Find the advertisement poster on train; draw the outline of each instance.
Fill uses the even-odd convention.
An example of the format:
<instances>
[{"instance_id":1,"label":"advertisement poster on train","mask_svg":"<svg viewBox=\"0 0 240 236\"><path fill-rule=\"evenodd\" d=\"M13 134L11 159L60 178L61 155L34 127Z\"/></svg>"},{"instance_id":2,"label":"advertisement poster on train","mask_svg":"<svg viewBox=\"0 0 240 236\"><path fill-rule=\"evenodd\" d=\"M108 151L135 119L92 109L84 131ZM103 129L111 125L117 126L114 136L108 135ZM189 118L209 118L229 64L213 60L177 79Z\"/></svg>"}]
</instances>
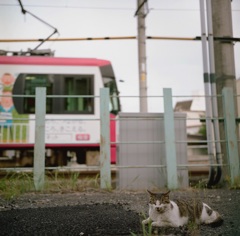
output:
<instances>
[{"instance_id":1,"label":"advertisement poster on train","mask_svg":"<svg viewBox=\"0 0 240 236\"><path fill-rule=\"evenodd\" d=\"M0 125L3 126L11 126L12 124L12 113L14 109L14 107L12 97L12 90L15 79L14 78L11 74L7 73L5 73L0 79Z\"/></svg>"}]
</instances>

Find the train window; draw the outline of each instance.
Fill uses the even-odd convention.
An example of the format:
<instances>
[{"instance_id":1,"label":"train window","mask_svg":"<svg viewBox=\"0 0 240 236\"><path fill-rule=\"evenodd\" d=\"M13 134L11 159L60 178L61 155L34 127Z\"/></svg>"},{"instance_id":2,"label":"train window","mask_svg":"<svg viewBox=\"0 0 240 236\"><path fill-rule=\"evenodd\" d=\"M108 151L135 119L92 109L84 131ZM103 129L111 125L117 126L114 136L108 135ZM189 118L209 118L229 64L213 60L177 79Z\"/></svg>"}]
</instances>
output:
<instances>
[{"instance_id":1,"label":"train window","mask_svg":"<svg viewBox=\"0 0 240 236\"><path fill-rule=\"evenodd\" d=\"M35 91L36 87L46 87L46 92L49 96L50 95L52 94L53 84L53 79L50 75L42 74L29 74L25 76L25 83L24 94L29 95L35 95ZM26 113L35 113L35 98L33 97L25 97L23 103L23 112ZM46 112L48 113L52 113L52 100L51 98L47 98L46 105Z\"/></svg>"},{"instance_id":2,"label":"train window","mask_svg":"<svg viewBox=\"0 0 240 236\"><path fill-rule=\"evenodd\" d=\"M94 103L94 99L90 97L83 97L86 96L93 95L93 78L90 76L69 76L65 77L65 82L64 86L66 95L71 95L72 97L65 98L64 107L64 111L67 113L82 113L86 114L93 113ZM78 95L79 96L74 96L74 95Z\"/></svg>"},{"instance_id":3,"label":"train window","mask_svg":"<svg viewBox=\"0 0 240 236\"><path fill-rule=\"evenodd\" d=\"M58 74L19 74L14 85L13 94L35 95L35 91L36 87L46 87L46 91L47 95L60 95L53 97L48 97L46 100L46 113L49 114L93 114L94 112L94 75L74 75L64 74L66 75ZM28 114L35 113L35 97L25 97L23 98L13 98L16 109L20 114ZM71 95L68 97L61 97L61 95Z\"/></svg>"},{"instance_id":4,"label":"train window","mask_svg":"<svg viewBox=\"0 0 240 236\"><path fill-rule=\"evenodd\" d=\"M118 92L115 80L114 79L105 77L106 78L103 78L104 83L104 87L105 87L109 88L110 92L110 103L109 108L111 113L116 114L120 111L120 104L118 94Z\"/></svg>"}]
</instances>

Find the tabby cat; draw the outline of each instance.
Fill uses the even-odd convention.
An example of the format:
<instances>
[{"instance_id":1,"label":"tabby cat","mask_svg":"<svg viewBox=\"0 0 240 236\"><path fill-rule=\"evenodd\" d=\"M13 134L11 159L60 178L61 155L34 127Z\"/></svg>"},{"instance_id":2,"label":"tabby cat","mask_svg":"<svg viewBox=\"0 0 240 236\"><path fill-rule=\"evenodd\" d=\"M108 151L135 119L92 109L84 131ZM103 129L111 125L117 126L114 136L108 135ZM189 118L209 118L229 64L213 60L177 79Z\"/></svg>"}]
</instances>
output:
<instances>
[{"instance_id":1,"label":"tabby cat","mask_svg":"<svg viewBox=\"0 0 240 236\"><path fill-rule=\"evenodd\" d=\"M152 226L159 227L177 227L185 225L190 222L194 222L197 224L216 224L216 226L222 224L223 220L218 212L213 210L206 204L202 202L195 199L187 200L180 200L172 201L169 199L169 195L170 191L163 193L154 193L148 190L149 196L149 217L141 223L145 224L151 223Z\"/></svg>"}]
</instances>

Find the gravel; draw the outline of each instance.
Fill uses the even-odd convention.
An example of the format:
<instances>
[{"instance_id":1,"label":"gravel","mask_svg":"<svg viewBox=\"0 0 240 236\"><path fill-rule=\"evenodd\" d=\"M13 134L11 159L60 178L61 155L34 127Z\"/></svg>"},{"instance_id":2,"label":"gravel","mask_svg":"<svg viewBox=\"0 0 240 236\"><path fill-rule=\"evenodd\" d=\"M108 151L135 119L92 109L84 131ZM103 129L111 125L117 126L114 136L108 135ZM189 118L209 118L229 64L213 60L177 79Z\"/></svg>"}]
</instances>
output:
<instances>
[{"instance_id":1,"label":"gravel","mask_svg":"<svg viewBox=\"0 0 240 236\"><path fill-rule=\"evenodd\" d=\"M141 222L148 212L148 196L146 192L137 192L115 191L107 192L99 190L88 190L90 191L79 192L46 194L42 193L30 193L22 195L16 199L6 200L0 197L0 235L79 235L86 235L90 236L97 235L150 235L144 231L142 227ZM197 198L207 203L214 209L218 211L223 216L224 222L221 226L215 227L201 225L199 228L194 225L181 228L164 228L152 229L152 235L240 235L240 190L217 189L209 190L199 190L189 189L182 191L174 191L170 194L172 199L183 198ZM145 228L147 232L150 230Z\"/></svg>"}]
</instances>

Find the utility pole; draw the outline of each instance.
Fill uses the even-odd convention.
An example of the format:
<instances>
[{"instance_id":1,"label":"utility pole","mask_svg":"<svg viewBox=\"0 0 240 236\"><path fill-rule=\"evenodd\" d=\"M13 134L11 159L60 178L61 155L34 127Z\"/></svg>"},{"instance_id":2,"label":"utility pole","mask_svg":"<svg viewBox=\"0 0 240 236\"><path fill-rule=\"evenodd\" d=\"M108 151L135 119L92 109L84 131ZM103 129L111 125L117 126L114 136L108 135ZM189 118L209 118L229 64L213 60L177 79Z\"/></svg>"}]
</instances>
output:
<instances>
[{"instance_id":1,"label":"utility pole","mask_svg":"<svg viewBox=\"0 0 240 236\"><path fill-rule=\"evenodd\" d=\"M214 47L215 71L215 78L217 95L223 95L222 94L223 87L229 87L233 89L234 94L236 94L236 84L235 67L233 42L231 40L223 42L217 41L214 42ZM212 7L213 33L213 37L233 37L232 21L232 17L231 0L206 0L211 1ZM228 158L226 151L226 146L225 142L221 142L221 147L223 155L223 164L228 164ZM223 117L223 111L222 100L220 96L216 99L218 100L217 104L218 112L218 117ZM219 125L220 136L221 140L225 140L224 124L221 121ZM228 168L224 167L223 170L223 178L225 179L229 174ZM237 107L236 103L235 105L236 109ZM237 131L237 124L236 129Z\"/></svg>"},{"instance_id":2,"label":"utility pole","mask_svg":"<svg viewBox=\"0 0 240 236\"><path fill-rule=\"evenodd\" d=\"M139 86L140 106L140 112L147 112L148 110L147 97L147 81L146 60L146 44L145 23L145 18L147 14L147 0L137 0L137 10L135 14L136 17L137 15L138 31L138 53L139 73Z\"/></svg>"}]
</instances>

